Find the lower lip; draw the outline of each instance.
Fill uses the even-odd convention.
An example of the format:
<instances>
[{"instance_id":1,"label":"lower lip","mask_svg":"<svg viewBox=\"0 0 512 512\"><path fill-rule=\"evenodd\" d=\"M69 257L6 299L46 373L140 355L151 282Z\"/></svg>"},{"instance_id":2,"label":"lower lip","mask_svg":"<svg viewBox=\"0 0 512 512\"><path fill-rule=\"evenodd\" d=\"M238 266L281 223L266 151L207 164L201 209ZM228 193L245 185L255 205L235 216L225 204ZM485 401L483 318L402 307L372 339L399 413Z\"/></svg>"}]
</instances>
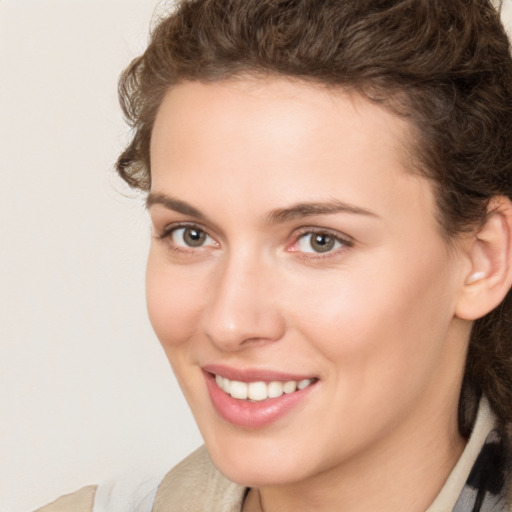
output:
<instances>
[{"instance_id":1,"label":"lower lip","mask_svg":"<svg viewBox=\"0 0 512 512\"><path fill-rule=\"evenodd\" d=\"M215 381L214 375L205 372L206 383L210 398L216 410L222 418L231 423L238 426L248 428L260 428L272 424L285 415L293 408L303 401L309 393L317 385L317 381L306 388L288 394L284 394L279 397L253 402L233 398L218 387Z\"/></svg>"}]
</instances>

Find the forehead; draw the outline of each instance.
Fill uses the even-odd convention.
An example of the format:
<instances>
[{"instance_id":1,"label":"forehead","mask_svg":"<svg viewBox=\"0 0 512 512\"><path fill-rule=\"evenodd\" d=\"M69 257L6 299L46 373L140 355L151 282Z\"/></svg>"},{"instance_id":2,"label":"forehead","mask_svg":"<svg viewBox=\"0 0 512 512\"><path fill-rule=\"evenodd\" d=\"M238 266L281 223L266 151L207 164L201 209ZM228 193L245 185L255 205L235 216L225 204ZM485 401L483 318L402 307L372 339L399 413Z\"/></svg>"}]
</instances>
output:
<instances>
[{"instance_id":1,"label":"forehead","mask_svg":"<svg viewBox=\"0 0 512 512\"><path fill-rule=\"evenodd\" d=\"M244 146L258 148L275 142L286 143L285 148L293 149L294 142L302 148L305 139L316 144L322 140L325 147L331 144L349 147L357 140L359 146L372 139L376 151L393 150L397 157L406 153L402 150L408 147L411 126L407 121L356 93L350 93L342 89L293 79L272 77L268 78L247 77L210 83L194 81L182 83L171 88L166 95L158 112L153 131L152 151L159 141L158 134L167 135L166 145L173 144L186 151L189 143L198 141L216 143L227 143L226 136L233 141L243 137ZM378 133L378 139L373 138Z\"/></svg>"},{"instance_id":2,"label":"forehead","mask_svg":"<svg viewBox=\"0 0 512 512\"><path fill-rule=\"evenodd\" d=\"M160 108L155 122L151 144L152 192L178 191L181 198L201 201L210 196L213 186L230 185L226 193L233 202L235 194L248 205L259 195L259 206L277 207L276 203L323 199L329 196L365 207L376 201L385 204L403 200L413 188L432 205L431 188L428 181L409 171L408 152L411 130L407 121L362 96L298 81L277 78L259 79L250 78L209 83L189 82L180 84L168 92Z\"/></svg>"}]
</instances>

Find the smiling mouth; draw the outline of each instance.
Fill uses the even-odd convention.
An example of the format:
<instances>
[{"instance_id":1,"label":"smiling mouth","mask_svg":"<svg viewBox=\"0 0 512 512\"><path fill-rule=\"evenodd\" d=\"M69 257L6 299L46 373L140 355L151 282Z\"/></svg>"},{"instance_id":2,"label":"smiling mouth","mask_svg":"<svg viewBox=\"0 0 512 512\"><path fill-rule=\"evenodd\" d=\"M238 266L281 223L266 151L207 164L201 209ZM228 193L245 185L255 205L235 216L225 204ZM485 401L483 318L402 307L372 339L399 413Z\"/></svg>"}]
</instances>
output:
<instances>
[{"instance_id":1,"label":"smiling mouth","mask_svg":"<svg viewBox=\"0 0 512 512\"><path fill-rule=\"evenodd\" d=\"M294 380L284 381L273 381L267 382L263 381L245 382L229 379L215 373L215 381L218 387L233 398L253 402L259 402L270 399L279 397L285 394L290 394L305 389L315 383L319 379L315 378L305 379L298 381Z\"/></svg>"}]
</instances>

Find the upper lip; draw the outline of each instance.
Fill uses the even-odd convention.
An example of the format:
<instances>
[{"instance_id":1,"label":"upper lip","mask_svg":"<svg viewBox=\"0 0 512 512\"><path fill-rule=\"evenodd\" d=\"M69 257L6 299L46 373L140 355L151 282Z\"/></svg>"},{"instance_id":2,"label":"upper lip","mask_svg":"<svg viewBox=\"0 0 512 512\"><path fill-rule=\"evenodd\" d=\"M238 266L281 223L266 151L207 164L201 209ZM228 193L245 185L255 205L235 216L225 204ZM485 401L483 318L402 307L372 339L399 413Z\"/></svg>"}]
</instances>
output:
<instances>
[{"instance_id":1,"label":"upper lip","mask_svg":"<svg viewBox=\"0 0 512 512\"><path fill-rule=\"evenodd\" d=\"M278 381L299 381L307 379L313 379L317 378L315 375L284 372L270 369L252 368L236 368L220 364L208 364L203 366L202 365L202 370L208 373L221 376L231 380L243 382L252 382L261 381L265 382Z\"/></svg>"}]
</instances>

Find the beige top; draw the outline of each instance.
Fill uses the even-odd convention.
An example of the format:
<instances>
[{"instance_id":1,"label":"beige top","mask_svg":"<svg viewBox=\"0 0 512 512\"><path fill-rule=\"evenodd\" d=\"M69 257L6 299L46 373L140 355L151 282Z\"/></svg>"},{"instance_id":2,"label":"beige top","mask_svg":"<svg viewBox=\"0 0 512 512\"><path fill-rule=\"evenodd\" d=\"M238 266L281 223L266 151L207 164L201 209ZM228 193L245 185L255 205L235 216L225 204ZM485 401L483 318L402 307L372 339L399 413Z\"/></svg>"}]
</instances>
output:
<instances>
[{"instance_id":1,"label":"beige top","mask_svg":"<svg viewBox=\"0 0 512 512\"><path fill-rule=\"evenodd\" d=\"M240 512L247 489L230 481L217 470L209 458L206 448L202 446L175 467L165 476L158 487L153 506L148 509L153 512ZM482 400L473 432L463 453L437 497L426 512L449 512L453 509L488 434L494 428L495 418L486 400ZM101 504L95 497L96 487L86 487L72 494L62 497L35 512L132 512L125 509L121 510L105 502ZM142 509L135 505L132 510L138 512ZM102 493L96 491L96 498Z\"/></svg>"},{"instance_id":2,"label":"beige top","mask_svg":"<svg viewBox=\"0 0 512 512\"><path fill-rule=\"evenodd\" d=\"M93 510L93 506L96 488L96 486L87 486L71 494L63 496L51 503L37 510L36 512L89 512Z\"/></svg>"}]
</instances>

